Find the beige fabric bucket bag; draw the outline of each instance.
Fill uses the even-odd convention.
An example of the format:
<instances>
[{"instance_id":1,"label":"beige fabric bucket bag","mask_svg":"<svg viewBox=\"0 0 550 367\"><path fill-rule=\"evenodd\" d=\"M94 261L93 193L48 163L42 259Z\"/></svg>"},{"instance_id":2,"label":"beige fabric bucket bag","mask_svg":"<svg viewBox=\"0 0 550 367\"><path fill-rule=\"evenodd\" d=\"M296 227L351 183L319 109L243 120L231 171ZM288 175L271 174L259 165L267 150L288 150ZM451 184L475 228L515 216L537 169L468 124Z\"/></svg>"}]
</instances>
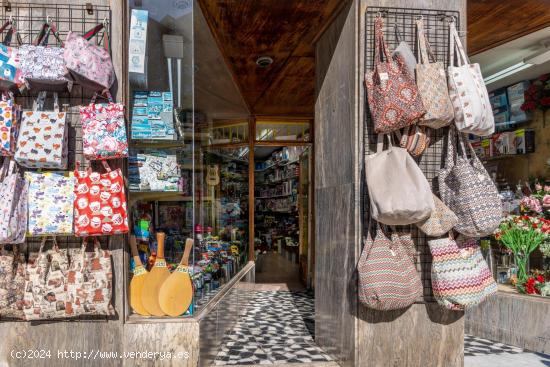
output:
<instances>
[{"instance_id":1,"label":"beige fabric bucket bag","mask_svg":"<svg viewBox=\"0 0 550 367\"><path fill-rule=\"evenodd\" d=\"M377 152L365 158L365 173L370 201L372 218L386 225L406 225L416 223L429 217L434 209L435 205L429 183L417 164L405 149L392 146L390 137L388 135L389 149L383 151L383 135L378 135Z\"/></svg>"}]
</instances>

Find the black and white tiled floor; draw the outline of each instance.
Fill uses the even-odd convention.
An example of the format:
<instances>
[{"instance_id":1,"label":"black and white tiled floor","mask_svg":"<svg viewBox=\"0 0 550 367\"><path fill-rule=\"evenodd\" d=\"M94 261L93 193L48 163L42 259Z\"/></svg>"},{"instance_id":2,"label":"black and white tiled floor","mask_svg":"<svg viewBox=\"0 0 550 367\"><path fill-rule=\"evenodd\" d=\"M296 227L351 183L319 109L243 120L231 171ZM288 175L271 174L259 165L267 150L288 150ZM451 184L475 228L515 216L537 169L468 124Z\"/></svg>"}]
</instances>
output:
<instances>
[{"instance_id":1,"label":"black and white tiled floor","mask_svg":"<svg viewBox=\"0 0 550 367\"><path fill-rule=\"evenodd\" d=\"M500 343L485 339L479 338L469 335L465 335L464 342L464 367L546 367L550 366L550 356L525 350L521 348Z\"/></svg>"},{"instance_id":2,"label":"black and white tiled floor","mask_svg":"<svg viewBox=\"0 0 550 367\"><path fill-rule=\"evenodd\" d=\"M332 361L314 342L314 303L313 294L306 292L268 291L256 291L249 304L246 314L240 318L232 330L226 334L221 350L216 358L215 365L235 365L272 364L325 362Z\"/></svg>"},{"instance_id":3,"label":"black and white tiled floor","mask_svg":"<svg viewBox=\"0 0 550 367\"><path fill-rule=\"evenodd\" d=\"M495 342L485 339L475 337L471 335L465 335L464 340L464 353L465 357L472 356L480 356L490 354L519 354L524 352L524 349L517 347Z\"/></svg>"}]
</instances>

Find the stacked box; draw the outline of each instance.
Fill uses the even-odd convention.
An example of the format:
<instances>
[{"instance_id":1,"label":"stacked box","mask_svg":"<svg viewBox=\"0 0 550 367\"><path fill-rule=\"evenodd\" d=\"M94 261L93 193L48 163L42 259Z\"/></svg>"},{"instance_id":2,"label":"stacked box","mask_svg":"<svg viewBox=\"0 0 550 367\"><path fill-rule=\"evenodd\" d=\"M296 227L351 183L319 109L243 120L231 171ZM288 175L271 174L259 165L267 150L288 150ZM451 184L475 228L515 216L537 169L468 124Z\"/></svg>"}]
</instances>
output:
<instances>
[{"instance_id":1,"label":"stacked box","mask_svg":"<svg viewBox=\"0 0 550 367\"><path fill-rule=\"evenodd\" d=\"M514 142L513 144L515 148L517 154L527 154L535 152L535 139L534 130L530 129L519 129L514 132Z\"/></svg>"},{"instance_id":2,"label":"stacked box","mask_svg":"<svg viewBox=\"0 0 550 367\"><path fill-rule=\"evenodd\" d=\"M510 107L509 109L510 115L510 120L517 122L523 122L528 120L531 116L523 111L521 110L521 106L525 101L525 92L530 86L530 81L524 81L519 83L512 85L507 88L508 99Z\"/></svg>"}]
</instances>

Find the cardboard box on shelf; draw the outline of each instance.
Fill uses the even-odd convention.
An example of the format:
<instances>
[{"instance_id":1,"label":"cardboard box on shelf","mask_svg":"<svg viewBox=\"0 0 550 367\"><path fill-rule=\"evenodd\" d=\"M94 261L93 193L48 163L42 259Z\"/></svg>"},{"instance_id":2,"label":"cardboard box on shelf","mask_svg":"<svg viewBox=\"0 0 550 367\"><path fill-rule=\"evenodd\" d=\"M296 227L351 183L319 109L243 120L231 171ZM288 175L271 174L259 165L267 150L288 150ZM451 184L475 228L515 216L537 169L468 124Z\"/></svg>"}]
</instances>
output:
<instances>
[{"instance_id":1,"label":"cardboard box on shelf","mask_svg":"<svg viewBox=\"0 0 550 367\"><path fill-rule=\"evenodd\" d=\"M472 148L473 148L476 155L479 159L483 159L486 158L485 155L485 150L482 145L482 141L480 140L472 142L471 141Z\"/></svg>"},{"instance_id":2,"label":"cardboard box on shelf","mask_svg":"<svg viewBox=\"0 0 550 367\"><path fill-rule=\"evenodd\" d=\"M494 111L500 108L507 107L508 105L508 101L506 88L500 88L490 93L489 92L489 97L491 105L491 106Z\"/></svg>"},{"instance_id":3,"label":"cardboard box on shelf","mask_svg":"<svg viewBox=\"0 0 550 367\"><path fill-rule=\"evenodd\" d=\"M493 151L493 142L491 138L486 138L481 141L481 148L482 146L484 152L483 154L484 158L488 158L493 157L494 152Z\"/></svg>"},{"instance_id":4,"label":"cardboard box on shelf","mask_svg":"<svg viewBox=\"0 0 550 367\"><path fill-rule=\"evenodd\" d=\"M519 129L514 132L514 142L513 144L515 148L516 152L515 154L527 154L535 152L535 139L534 130L530 129Z\"/></svg>"},{"instance_id":5,"label":"cardboard box on shelf","mask_svg":"<svg viewBox=\"0 0 550 367\"><path fill-rule=\"evenodd\" d=\"M509 154L508 152L509 138L509 133L504 132L502 133L496 133L491 137L493 148L493 156L499 156Z\"/></svg>"},{"instance_id":6,"label":"cardboard box on shelf","mask_svg":"<svg viewBox=\"0 0 550 367\"><path fill-rule=\"evenodd\" d=\"M524 95L525 91L529 88L531 82L527 81L523 81L516 84L507 87L507 91L508 99L510 105L514 104L521 100L522 104L524 100Z\"/></svg>"}]
</instances>

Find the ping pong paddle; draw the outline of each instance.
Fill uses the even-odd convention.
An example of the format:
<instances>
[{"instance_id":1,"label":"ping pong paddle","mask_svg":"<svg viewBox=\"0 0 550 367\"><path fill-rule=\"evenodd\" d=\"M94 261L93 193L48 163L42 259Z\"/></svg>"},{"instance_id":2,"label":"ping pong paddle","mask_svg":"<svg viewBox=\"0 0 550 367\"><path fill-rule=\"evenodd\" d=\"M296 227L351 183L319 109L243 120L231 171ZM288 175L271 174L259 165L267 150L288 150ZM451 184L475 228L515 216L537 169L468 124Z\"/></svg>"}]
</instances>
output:
<instances>
[{"instance_id":1,"label":"ping pong paddle","mask_svg":"<svg viewBox=\"0 0 550 367\"><path fill-rule=\"evenodd\" d=\"M143 284L148 273L142 263L138 253L137 246L136 238L133 234L130 237L130 246L135 265L132 278L130 284L129 290L130 294L130 306L132 307L133 311L140 315L147 316L151 315L144 308L142 304L141 297L143 286Z\"/></svg>"},{"instance_id":2,"label":"ping pong paddle","mask_svg":"<svg viewBox=\"0 0 550 367\"><path fill-rule=\"evenodd\" d=\"M164 249L165 233L161 232L157 232L157 255L153 266L144 281L141 296L142 305L147 312L155 316L164 316L165 314L160 307L159 302L159 292L160 288L164 282L170 275L164 255Z\"/></svg>"},{"instance_id":3,"label":"ping pong paddle","mask_svg":"<svg viewBox=\"0 0 550 367\"><path fill-rule=\"evenodd\" d=\"M192 301L193 293L192 281L188 271L189 255L193 247L194 240L188 238L186 241L185 250L179 265L175 270L165 281L162 285L159 292L159 303L162 310L166 314L173 317L179 316L187 311Z\"/></svg>"}]
</instances>

